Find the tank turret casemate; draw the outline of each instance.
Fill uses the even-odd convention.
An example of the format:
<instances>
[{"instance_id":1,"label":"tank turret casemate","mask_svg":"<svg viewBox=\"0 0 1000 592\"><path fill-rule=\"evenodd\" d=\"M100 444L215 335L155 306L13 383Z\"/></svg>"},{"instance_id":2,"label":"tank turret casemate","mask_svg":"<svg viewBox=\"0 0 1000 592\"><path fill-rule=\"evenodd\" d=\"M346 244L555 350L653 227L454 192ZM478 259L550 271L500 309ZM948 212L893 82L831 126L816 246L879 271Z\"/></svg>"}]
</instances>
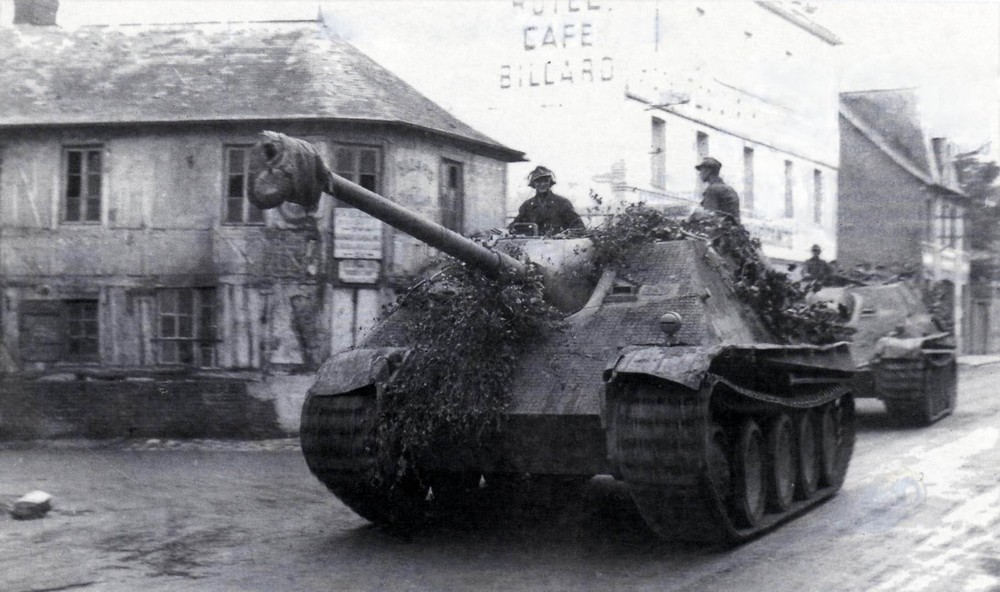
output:
<instances>
[{"instance_id":1,"label":"tank turret casemate","mask_svg":"<svg viewBox=\"0 0 1000 592\"><path fill-rule=\"evenodd\" d=\"M611 475L625 483L644 521L663 538L730 544L744 541L774 527L837 493L844 481L854 446L854 400L849 386L855 370L846 342L817 345L786 342L772 333L760 315L727 285L737 263L716 252L707 241L685 238L649 242L636 252L623 272L612 266L595 270L592 238L503 238L491 250L325 170L306 146L271 135L260 148L268 161L253 188L270 189L269 204L295 199L311 205L317 181L326 176L323 190L487 274L521 273L530 264L541 268L546 300L567 314L564 326L531 344L518 356L504 394L503 426L484 443L451 443L413 458L412 478L387 491L371 481L370 469L377 464L372 436L388 391L413 372L414 346L400 329L406 314L389 314L355 347L335 353L324 363L302 406L301 447L310 470L347 506L370 521L392 525L406 524L416 517L449 516L490 501L479 490L517 481L516 476L583 483L594 475ZM302 158L282 158L282 151L302 151ZM527 265L504 253L506 249L532 261ZM550 171L538 170L534 180L553 177Z\"/></svg>"}]
</instances>

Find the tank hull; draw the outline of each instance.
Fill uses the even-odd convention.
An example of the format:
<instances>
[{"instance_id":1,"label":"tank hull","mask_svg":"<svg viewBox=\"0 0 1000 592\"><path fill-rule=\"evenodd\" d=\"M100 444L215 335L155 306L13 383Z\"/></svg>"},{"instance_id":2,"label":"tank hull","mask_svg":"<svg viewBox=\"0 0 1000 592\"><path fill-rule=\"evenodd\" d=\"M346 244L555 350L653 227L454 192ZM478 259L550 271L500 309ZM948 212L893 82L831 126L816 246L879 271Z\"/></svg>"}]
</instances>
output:
<instances>
[{"instance_id":1,"label":"tank hull","mask_svg":"<svg viewBox=\"0 0 1000 592\"><path fill-rule=\"evenodd\" d=\"M957 361L952 351L936 354L922 353L916 358L881 359L872 365L871 372L875 389L874 394L884 402L890 415L899 423L921 426L929 425L951 414L956 406L957 396Z\"/></svg>"},{"instance_id":2,"label":"tank hull","mask_svg":"<svg viewBox=\"0 0 1000 592\"><path fill-rule=\"evenodd\" d=\"M411 490L387 498L367 480L374 461L370 436L379 400L375 384L338 395L309 395L303 408L302 445L309 469L340 499L361 516L377 523L399 526L425 522L429 517L456 509L441 503L439 492L465 483L469 500L482 477L488 488L499 477L505 485L511 476L587 478L608 473L625 482L640 512L652 530L663 538L721 545L740 543L769 530L835 494L842 485L854 444L853 399L845 386L832 383L793 395L751 393L720 377L709 375L697 390L650 374L618 373L607 385L601 415L508 415L501 435L476 451L441 448L422 464L422 482L408 484ZM816 464L816 488L780 509L770 509L751 521L741 520L733 508L736 488L732 485L737 432L745 422L756 422L765 435L778 417L813 423L814 455L799 462ZM715 479L711 443L713 428L722 432L725 479ZM832 437L823 437L822 416L830 408L839 414ZM766 483L770 460L740 470L757 472L760 481ZM828 474L822 471L824 453L833 460ZM800 442L792 454L797 459L802 456Z\"/></svg>"},{"instance_id":3,"label":"tank hull","mask_svg":"<svg viewBox=\"0 0 1000 592\"><path fill-rule=\"evenodd\" d=\"M914 289L903 283L824 289L820 298L846 304L850 314L848 325L856 330L851 349L858 370L853 385L855 396L882 400L892 421L907 426L927 426L951 414L957 404L957 358L953 335L939 331Z\"/></svg>"},{"instance_id":4,"label":"tank hull","mask_svg":"<svg viewBox=\"0 0 1000 592\"><path fill-rule=\"evenodd\" d=\"M552 332L518 356L513 375L478 376L475 364L459 367L463 377L504 381L500 400L489 394L506 412L499 425L477 425L469 443L421 441L417 447L400 446L404 454L377 453L380 417L395 425L382 407L412 394L419 419L400 428L426 437L453 438L434 421L454 415L422 402L440 398L425 385L439 383L419 370L452 376L452 369L410 364L402 317L385 319L357 348L333 355L324 365L302 408L301 443L309 469L348 506L369 520L399 528L421 523L428 515L460 509L482 489L516 483L527 473L555 485L575 482L606 471L626 482L645 521L662 537L731 544L754 536L833 495L843 482L854 444L854 406L848 385L854 366L846 347L778 346L768 327L790 339L805 338L802 318L788 313L787 290L773 292L774 276L758 286L762 268L753 243L739 228L713 238L672 229L659 237L699 236L698 240L649 241L627 238L616 258L591 258L589 239L514 244L515 253L527 253L543 278L546 303L570 315L565 331ZM323 190L493 278L529 272L516 256L482 246L330 172L313 145L280 134L265 133L255 152L250 201L265 209L287 201L312 209ZM438 361L462 354L454 344L434 349ZM399 372L413 372L418 381L412 393L397 392L406 384ZM597 259L608 261L613 269L595 269ZM494 313L480 300L476 312Z\"/></svg>"},{"instance_id":5,"label":"tank hull","mask_svg":"<svg viewBox=\"0 0 1000 592\"><path fill-rule=\"evenodd\" d=\"M407 351L388 322L376 328L361 347L336 354L325 364L303 407L301 445L311 471L347 505L371 521L401 527L458 511L470 500L483 500L481 490L524 480L579 482L597 474L609 474L625 482L645 522L661 537L722 545L742 542L770 529L835 494L843 482L854 444L854 406L849 384L855 367L846 343L823 347L767 344L765 330L727 288L702 243L660 243L642 255L644 265L617 279L606 274L584 308L567 319L566 327L536 344L520 361L511 381L509 409L499 430L474 449L442 442L416 461L420 470L388 491L372 483L373 452L372 431L386 387L406 367ZM667 311L676 312L685 325L669 339L658 322Z\"/></svg>"}]
</instances>

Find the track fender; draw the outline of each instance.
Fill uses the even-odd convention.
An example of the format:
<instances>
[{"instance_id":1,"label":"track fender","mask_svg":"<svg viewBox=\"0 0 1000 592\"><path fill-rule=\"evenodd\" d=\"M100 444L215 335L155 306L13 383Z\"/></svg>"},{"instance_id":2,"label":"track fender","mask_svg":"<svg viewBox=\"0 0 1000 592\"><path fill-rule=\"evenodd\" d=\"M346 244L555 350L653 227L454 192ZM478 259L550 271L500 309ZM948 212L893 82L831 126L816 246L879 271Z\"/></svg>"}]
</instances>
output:
<instances>
[{"instance_id":1,"label":"track fender","mask_svg":"<svg viewBox=\"0 0 1000 592\"><path fill-rule=\"evenodd\" d=\"M408 348L387 347L383 348L361 348L342 351L330 357L319 370L316 381L309 391L310 396L328 396L348 393L372 384L384 384L405 360L411 350Z\"/></svg>"},{"instance_id":2,"label":"track fender","mask_svg":"<svg viewBox=\"0 0 1000 592\"><path fill-rule=\"evenodd\" d=\"M875 362L882 359L904 360L909 359L913 360L920 359L929 354L934 354L940 357L954 357L954 346L946 342L950 338L949 334L942 333L923 337L903 338L888 336L880 338L876 343L873 358Z\"/></svg>"},{"instance_id":3,"label":"track fender","mask_svg":"<svg viewBox=\"0 0 1000 592\"><path fill-rule=\"evenodd\" d=\"M612 362L606 368L603 375L605 383L611 383L619 374L644 374L674 382L693 390L699 389L712 361L722 348L718 347L653 347L627 348Z\"/></svg>"},{"instance_id":4,"label":"track fender","mask_svg":"<svg viewBox=\"0 0 1000 592\"><path fill-rule=\"evenodd\" d=\"M692 390L700 390L713 359L722 349L721 347L683 346L666 347L662 346L626 348L607 365L602 375L605 385L600 398L600 406L602 427L608 428L608 396L614 396L614 382L624 375L645 375L676 383Z\"/></svg>"}]
</instances>

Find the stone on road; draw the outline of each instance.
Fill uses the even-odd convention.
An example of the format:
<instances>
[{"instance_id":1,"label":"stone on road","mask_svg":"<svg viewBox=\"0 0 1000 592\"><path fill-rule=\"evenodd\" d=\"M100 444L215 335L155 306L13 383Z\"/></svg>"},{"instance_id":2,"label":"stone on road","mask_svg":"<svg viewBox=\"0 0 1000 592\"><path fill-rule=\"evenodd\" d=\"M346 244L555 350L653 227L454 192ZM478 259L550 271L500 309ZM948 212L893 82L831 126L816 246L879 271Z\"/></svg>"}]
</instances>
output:
<instances>
[{"instance_id":1,"label":"stone on road","mask_svg":"<svg viewBox=\"0 0 1000 592\"><path fill-rule=\"evenodd\" d=\"M48 513L52 506L52 496L44 491L36 490L23 495L14 502L11 514L15 519L21 520L42 518Z\"/></svg>"}]
</instances>

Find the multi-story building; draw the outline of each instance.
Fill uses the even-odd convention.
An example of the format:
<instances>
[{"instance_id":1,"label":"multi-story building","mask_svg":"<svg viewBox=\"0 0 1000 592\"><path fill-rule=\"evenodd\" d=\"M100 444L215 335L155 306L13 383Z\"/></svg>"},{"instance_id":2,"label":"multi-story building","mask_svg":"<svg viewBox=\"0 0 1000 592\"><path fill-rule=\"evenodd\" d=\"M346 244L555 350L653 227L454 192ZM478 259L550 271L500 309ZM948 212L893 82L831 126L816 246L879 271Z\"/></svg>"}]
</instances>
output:
<instances>
[{"instance_id":1,"label":"multi-story building","mask_svg":"<svg viewBox=\"0 0 1000 592\"><path fill-rule=\"evenodd\" d=\"M966 314L970 297L970 265L965 236L965 215L968 199L958 185L950 144L943 138L928 139L920 118L917 92L911 88L845 93L841 95L840 119L841 141L839 204L839 262L842 267L866 266L913 272L926 283L927 290L944 304L943 316L952 320L960 346L967 352L970 319Z\"/></svg>"},{"instance_id":2,"label":"multi-story building","mask_svg":"<svg viewBox=\"0 0 1000 592\"><path fill-rule=\"evenodd\" d=\"M811 244L820 244L828 257L836 257L838 138L837 37L814 21L798 2L607 2L599 0L518 0L504 3L456 4L448 9L448 43L445 48L418 44L403 53L384 51L396 72L433 87L426 65L432 62L443 75L440 95L449 107L492 136L526 150L532 161L510 166L509 212L532 193L524 178L539 163L554 170L558 179L555 191L572 199L581 211L591 205L591 191L609 202L642 200L654 205L690 207L700 201L703 188L693 168L706 153L723 162L722 177L740 193L744 224L762 240L767 256L795 262L808 258ZM332 3L330 21L372 48L396 34L393 24L405 17L390 14L380 28L363 28L364 13L351 15ZM405 4L393 8L415 18L428 8ZM449 51L450 45L476 47L476 52Z\"/></svg>"},{"instance_id":3,"label":"multi-story building","mask_svg":"<svg viewBox=\"0 0 1000 592\"><path fill-rule=\"evenodd\" d=\"M283 369L314 368L329 351L352 345L389 302L393 277L413 271L429 254L422 245L352 208L325 196L314 215L292 205L261 212L246 200L249 184L248 151L264 129L312 140L335 172L464 233L503 225L505 219L506 165L523 157L452 116L347 43L332 36L321 20L300 22L60 28L54 25L54 11L24 11L25 17L47 19L9 26L0 33L0 163L0 292L0 373L125 374L158 369L243 369L258 378Z\"/></svg>"}]
</instances>

